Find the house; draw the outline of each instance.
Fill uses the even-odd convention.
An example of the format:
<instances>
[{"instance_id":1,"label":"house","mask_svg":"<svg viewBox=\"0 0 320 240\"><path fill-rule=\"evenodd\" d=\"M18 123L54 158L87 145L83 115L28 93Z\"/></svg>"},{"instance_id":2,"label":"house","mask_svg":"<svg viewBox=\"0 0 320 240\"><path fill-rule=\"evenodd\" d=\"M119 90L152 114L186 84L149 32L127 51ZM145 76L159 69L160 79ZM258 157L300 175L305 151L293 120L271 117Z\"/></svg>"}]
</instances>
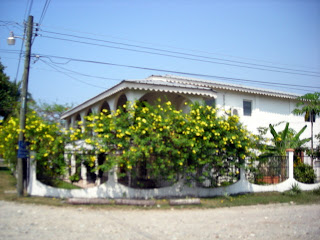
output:
<instances>
[{"instance_id":1,"label":"house","mask_svg":"<svg viewBox=\"0 0 320 240\"><path fill-rule=\"evenodd\" d=\"M105 109L111 111L115 111L119 106L123 106L128 101L132 102L136 100L145 101L152 105L159 98L169 100L176 109L187 112L189 107L185 105L185 102L204 102L208 105L215 106L221 110L221 114L229 112L240 117L240 121L245 125L250 132L257 133L257 127L268 127L270 123L275 124L281 122L290 122L290 127L298 131L304 126L308 125L307 129L301 137L306 138L310 137L310 122L305 122L304 116L296 116L291 113L296 107L297 100L296 99L299 95L295 94L265 89L225 83L170 75L160 76L153 75L145 79L137 80L124 80L111 88L75 107L64 113L61 118L66 121L66 127L76 127L78 121L85 121L85 117L93 113L99 113ZM70 162L71 168L69 174L73 175L76 170L75 156L73 154L71 158L66 160ZM66 146L66 149L75 150L82 147L90 149L92 147L81 141L75 149L73 145ZM81 178L86 182L88 174L86 167L82 164L81 167ZM320 133L320 124L314 124L314 133ZM103 176L97 177L96 184L99 184ZM284 125L278 129L284 129ZM99 176L98 171L95 176ZM96 165L99 164L97 159Z\"/></svg>"},{"instance_id":2,"label":"house","mask_svg":"<svg viewBox=\"0 0 320 240\"><path fill-rule=\"evenodd\" d=\"M92 113L98 113L105 109L110 111L114 111L128 101L133 101L137 100L146 101L151 104L158 98L166 99L172 102L176 109L188 111L185 102L204 102L209 105L228 111L239 116L241 120L251 132L257 133L257 127L268 127L269 123L274 124L281 122L290 122L290 127L297 131L307 124L307 129L302 136L302 138L310 137L310 122L306 122L304 116L296 116L291 113L296 107L297 100L295 99L300 95L285 92L225 83L208 80L204 80L170 75L162 76L155 76L153 75L145 79L139 80L124 80L118 84L68 111L63 114L61 118L66 121L66 128L75 126L77 121L85 121L85 117ZM320 124L314 124L314 134L320 133ZM320 120L316 119L316 122Z\"/></svg>"}]
</instances>

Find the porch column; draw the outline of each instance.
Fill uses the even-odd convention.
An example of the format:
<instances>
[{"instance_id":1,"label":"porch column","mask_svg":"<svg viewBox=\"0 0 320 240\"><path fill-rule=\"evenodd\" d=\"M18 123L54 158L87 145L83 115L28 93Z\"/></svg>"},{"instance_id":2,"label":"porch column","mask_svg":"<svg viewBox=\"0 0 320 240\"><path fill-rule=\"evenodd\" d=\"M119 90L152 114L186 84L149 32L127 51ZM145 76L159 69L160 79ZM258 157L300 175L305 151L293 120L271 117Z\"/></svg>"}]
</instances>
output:
<instances>
[{"instance_id":1,"label":"porch column","mask_svg":"<svg viewBox=\"0 0 320 240\"><path fill-rule=\"evenodd\" d=\"M83 185L86 186L87 184L87 169L85 165L84 166L83 162L81 162L81 178L83 181Z\"/></svg>"},{"instance_id":2,"label":"porch column","mask_svg":"<svg viewBox=\"0 0 320 240\"><path fill-rule=\"evenodd\" d=\"M98 165L98 155L96 155L95 162L95 167L96 171L95 169L96 178L95 185L100 185L101 183L101 178L99 176L99 170L97 169Z\"/></svg>"},{"instance_id":3,"label":"porch column","mask_svg":"<svg viewBox=\"0 0 320 240\"><path fill-rule=\"evenodd\" d=\"M293 167L294 169L293 163L294 153L294 149L286 149L286 153L288 166L288 175L289 179L293 179L294 177L294 171Z\"/></svg>"},{"instance_id":4,"label":"porch column","mask_svg":"<svg viewBox=\"0 0 320 240\"><path fill-rule=\"evenodd\" d=\"M71 175L74 175L76 172L76 157L74 153L71 155Z\"/></svg>"},{"instance_id":5,"label":"porch column","mask_svg":"<svg viewBox=\"0 0 320 240\"><path fill-rule=\"evenodd\" d=\"M116 166L112 168L113 169L109 171L108 174L108 183L109 181L114 183L118 183L118 178L117 174L118 166Z\"/></svg>"},{"instance_id":6,"label":"porch column","mask_svg":"<svg viewBox=\"0 0 320 240\"><path fill-rule=\"evenodd\" d=\"M66 163L67 166L67 170L65 175L65 179L69 179L70 175L69 173L69 169L70 159L68 157L68 153L64 153L64 159Z\"/></svg>"},{"instance_id":7,"label":"porch column","mask_svg":"<svg viewBox=\"0 0 320 240\"><path fill-rule=\"evenodd\" d=\"M246 180L246 179L245 172L246 174L245 168L246 167L242 166L240 168L240 181L242 181Z\"/></svg>"}]
</instances>

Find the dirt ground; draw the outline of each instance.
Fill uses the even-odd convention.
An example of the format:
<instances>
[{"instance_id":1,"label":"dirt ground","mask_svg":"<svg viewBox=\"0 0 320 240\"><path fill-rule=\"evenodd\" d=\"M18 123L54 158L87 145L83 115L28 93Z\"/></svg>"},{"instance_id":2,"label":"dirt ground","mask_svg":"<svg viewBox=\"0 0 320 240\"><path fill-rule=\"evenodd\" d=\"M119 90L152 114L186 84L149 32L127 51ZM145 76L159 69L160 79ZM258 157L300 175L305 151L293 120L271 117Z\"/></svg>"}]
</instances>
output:
<instances>
[{"instance_id":1,"label":"dirt ground","mask_svg":"<svg viewBox=\"0 0 320 240\"><path fill-rule=\"evenodd\" d=\"M22 204L0 201L0 239L52 239L56 240L91 239L99 240L104 239L134 240L143 239L179 240L200 239L314 239L320 239L320 205L279 205L264 205L228 208L213 209L149 210L121 210L93 209L81 207L54 207L38 205Z\"/></svg>"}]
</instances>

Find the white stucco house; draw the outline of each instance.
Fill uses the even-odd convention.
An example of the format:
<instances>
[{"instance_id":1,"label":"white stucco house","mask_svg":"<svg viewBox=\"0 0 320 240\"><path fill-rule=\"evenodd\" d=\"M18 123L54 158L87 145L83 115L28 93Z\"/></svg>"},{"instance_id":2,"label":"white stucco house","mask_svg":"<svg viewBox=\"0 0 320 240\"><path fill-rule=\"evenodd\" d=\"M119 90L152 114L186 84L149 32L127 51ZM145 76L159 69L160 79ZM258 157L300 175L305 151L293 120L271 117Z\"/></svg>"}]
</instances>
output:
<instances>
[{"instance_id":1,"label":"white stucco house","mask_svg":"<svg viewBox=\"0 0 320 240\"><path fill-rule=\"evenodd\" d=\"M268 127L269 123L274 124L282 122L290 122L290 127L298 131L307 124L307 128L302 137L306 138L310 137L310 122L305 121L304 116L296 116L291 113L295 109L298 95L284 92L233 84L229 84L213 81L166 75L167 76L151 76L145 79L137 80L124 80L107 90L62 114L62 120L66 120L66 128L77 127L77 121L85 121L85 117L92 113L99 113L104 109L114 111L128 101L146 101L151 104L159 98L170 100L177 110L189 111L184 102L206 102L206 104L215 106L220 109L221 115L230 110L232 114L237 114L248 130L257 133L257 127ZM247 192L259 192L278 191L282 192L290 189L293 184L299 184L300 189L309 190L318 188L320 184L305 184L297 182L293 176L293 150L288 150L288 179L282 183L265 186L253 184L246 179L245 170L241 168L239 181L227 187L205 188L189 187L180 182L168 187L148 189L135 189L123 184L117 176L117 166L109 172L101 172L95 170L95 177L90 179L90 171L81 159L77 163L76 154L78 150L83 147L89 150L93 148L84 141L79 141L75 144L66 145L65 159L69 166L66 180L71 175L80 174L83 189L76 189L70 190L53 188L45 185L36 179L36 164L30 164L30 182L28 186L29 195L70 198L141 198L164 197L183 197L188 196L211 197L227 193L232 194ZM314 125L314 134L320 133L319 117L316 117ZM315 169L318 177L317 181L320 182L320 161L315 161ZM95 166L99 165L99 156L97 156ZM277 130L282 130L285 125L281 125Z\"/></svg>"},{"instance_id":2,"label":"white stucco house","mask_svg":"<svg viewBox=\"0 0 320 240\"><path fill-rule=\"evenodd\" d=\"M250 87L242 85L230 84L214 81L197 79L171 75L159 76L153 75L145 79L137 80L124 80L109 89L66 112L62 115L62 119L66 121L66 127L74 126L77 121L85 121L85 116L94 113L98 113L105 109L114 111L128 101L140 100L149 102L151 104L158 98L165 98L171 101L176 108L186 111L184 102L205 102L209 105L214 105L219 108L226 111L231 110L231 114L237 114L250 131L257 134L257 127L268 127L269 123L274 124L281 122L290 122L290 127L298 131L304 126L308 126L301 138L309 138L311 133L310 127L311 123L306 121L304 116L296 116L291 113L296 107L297 100L296 99L299 95L291 93L277 91L259 88ZM314 135L320 132L319 116L314 122ZM285 125L280 125L279 130L283 129Z\"/></svg>"}]
</instances>

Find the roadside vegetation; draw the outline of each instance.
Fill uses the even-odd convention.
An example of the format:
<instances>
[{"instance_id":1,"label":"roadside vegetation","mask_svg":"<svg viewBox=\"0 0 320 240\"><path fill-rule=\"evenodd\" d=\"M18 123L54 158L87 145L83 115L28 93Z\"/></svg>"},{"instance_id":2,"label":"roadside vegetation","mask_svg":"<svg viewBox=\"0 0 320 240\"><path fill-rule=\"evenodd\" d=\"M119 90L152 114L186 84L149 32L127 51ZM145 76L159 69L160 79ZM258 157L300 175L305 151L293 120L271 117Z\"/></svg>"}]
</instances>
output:
<instances>
[{"instance_id":1,"label":"roadside vegetation","mask_svg":"<svg viewBox=\"0 0 320 240\"><path fill-rule=\"evenodd\" d=\"M147 209L181 209L204 208L202 209L211 208L245 206L261 204L320 204L320 188L314 191L300 192L293 188L291 190L283 193L274 192L266 193L245 194L243 195L231 196L226 194L223 196L211 198L201 198L201 205L170 206L167 199L160 199L156 200L156 205L152 207L147 207ZM129 206L122 205L122 206L113 204L109 205L78 205L74 206L66 203L66 199L53 198L35 197L26 196L22 197L17 197L15 188L16 180L7 167L0 166L0 200L11 201L19 203L34 204L39 204L51 206L91 208L116 209L146 209L145 207Z\"/></svg>"}]
</instances>

